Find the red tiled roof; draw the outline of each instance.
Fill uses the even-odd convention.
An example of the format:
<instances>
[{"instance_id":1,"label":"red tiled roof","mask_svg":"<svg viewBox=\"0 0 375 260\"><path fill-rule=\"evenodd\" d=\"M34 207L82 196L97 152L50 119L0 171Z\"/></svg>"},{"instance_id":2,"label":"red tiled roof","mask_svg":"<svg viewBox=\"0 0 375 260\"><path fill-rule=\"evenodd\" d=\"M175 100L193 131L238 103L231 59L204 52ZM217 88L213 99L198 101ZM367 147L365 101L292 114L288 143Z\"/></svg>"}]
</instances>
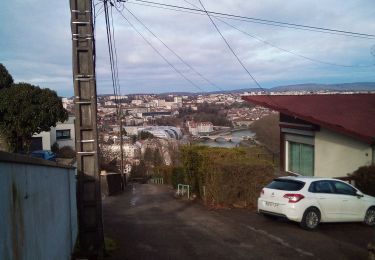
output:
<instances>
[{"instance_id":1,"label":"red tiled roof","mask_svg":"<svg viewBox=\"0 0 375 260\"><path fill-rule=\"evenodd\" d=\"M243 99L251 103L270 108L284 114L291 116L325 127L334 131L354 137L370 144L375 144L375 94L333 94L329 95L265 95L243 96Z\"/></svg>"}]
</instances>

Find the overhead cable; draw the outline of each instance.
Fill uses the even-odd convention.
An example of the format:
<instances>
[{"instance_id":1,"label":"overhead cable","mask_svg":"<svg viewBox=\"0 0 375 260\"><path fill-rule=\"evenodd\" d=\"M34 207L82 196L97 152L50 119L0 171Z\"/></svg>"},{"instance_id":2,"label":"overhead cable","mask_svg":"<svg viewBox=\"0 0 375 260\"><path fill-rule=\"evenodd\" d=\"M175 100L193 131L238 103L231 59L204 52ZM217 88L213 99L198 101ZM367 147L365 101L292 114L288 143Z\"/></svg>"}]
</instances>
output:
<instances>
[{"instance_id":1,"label":"overhead cable","mask_svg":"<svg viewBox=\"0 0 375 260\"><path fill-rule=\"evenodd\" d=\"M201 0L198 0L204 11L206 12L207 16L208 17L218 33L219 33L221 37L227 46L228 48L235 57L244 70L245 70L250 77L257 86L259 88L264 92L267 93L267 92L260 84L256 79L250 72L235 52L217 26L213 20L210 15L206 10ZM269 99L275 104L278 105L276 101L273 100L269 94L266 94Z\"/></svg>"},{"instance_id":2,"label":"overhead cable","mask_svg":"<svg viewBox=\"0 0 375 260\"><path fill-rule=\"evenodd\" d=\"M192 85L198 89L203 92L207 92L205 91L195 83L187 77L168 60L149 40L131 23L129 19L127 19L121 11L116 7L116 9L118 12L123 18L142 38L163 60L177 73Z\"/></svg>"},{"instance_id":3,"label":"overhead cable","mask_svg":"<svg viewBox=\"0 0 375 260\"><path fill-rule=\"evenodd\" d=\"M224 90L218 86L211 81L199 72L187 62L178 54L170 47L158 36L147 26L132 12L127 8L125 6L124 9L132 15L134 19L135 19L150 33L157 39L171 52L184 64L191 70L194 72L205 81L214 87L222 91Z\"/></svg>"},{"instance_id":4,"label":"overhead cable","mask_svg":"<svg viewBox=\"0 0 375 260\"><path fill-rule=\"evenodd\" d=\"M341 64L330 62L324 61L306 56L284 48L278 46L272 43L265 40L260 37L242 30L235 26L227 22L220 18L213 16L215 19L238 31L256 40L273 47L279 50L293 55L310 61L313 62L328 65L340 67L355 68L363 68L374 67L374 64L368 65L351 65ZM197 8L199 7L196 5L186 0L182 0L185 2Z\"/></svg>"},{"instance_id":5,"label":"overhead cable","mask_svg":"<svg viewBox=\"0 0 375 260\"><path fill-rule=\"evenodd\" d=\"M278 21L266 19L252 17L237 15L220 12L206 11L211 15L217 15L245 20L252 22L262 23L268 25L304 30L311 30L324 33L338 34L346 36L363 38L374 39L375 35L374 34L362 33L355 32L344 30L334 29L322 27L305 25ZM158 2L143 0L130 0L132 1L149 4L156 6L160 6L167 7L171 8L204 13L204 11L200 9L168 4ZM130 2L125 0L116 0L119 2Z\"/></svg>"}]
</instances>

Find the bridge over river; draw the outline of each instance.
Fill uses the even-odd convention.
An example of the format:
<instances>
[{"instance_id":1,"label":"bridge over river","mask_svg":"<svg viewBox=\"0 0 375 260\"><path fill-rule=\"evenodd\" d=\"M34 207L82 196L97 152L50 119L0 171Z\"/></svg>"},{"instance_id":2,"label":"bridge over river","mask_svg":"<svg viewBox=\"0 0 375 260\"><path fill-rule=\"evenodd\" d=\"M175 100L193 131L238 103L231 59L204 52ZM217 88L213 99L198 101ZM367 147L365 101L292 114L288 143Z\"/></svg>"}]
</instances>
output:
<instances>
[{"instance_id":1,"label":"bridge over river","mask_svg":"<svg viewBox=\"0 0 375 260\"><path fill-rule=\"evenodd\" d=\"M254 136L254 133L247 128L241 128L227 129L216 131L213 132L208 135L202 136L200 136L200 139L207 140L212 140L218 142L233 142L238 143L242 141L243 140L252 140Z\"/></svg>"}]
</instances>

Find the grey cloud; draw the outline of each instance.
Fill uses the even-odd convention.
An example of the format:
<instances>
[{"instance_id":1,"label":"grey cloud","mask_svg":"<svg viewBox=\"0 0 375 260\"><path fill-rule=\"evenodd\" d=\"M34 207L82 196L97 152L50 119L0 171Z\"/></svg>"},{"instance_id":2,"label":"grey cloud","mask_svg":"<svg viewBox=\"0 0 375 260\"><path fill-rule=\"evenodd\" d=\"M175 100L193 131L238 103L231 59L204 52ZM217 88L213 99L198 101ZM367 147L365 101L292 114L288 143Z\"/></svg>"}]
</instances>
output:
<instances>
[{"instance_id":1,"label":"grey cloud","mask_svg":"<svg viewBox=\"0 0 375 260\"><path fill-rule=\"evenodd\" d=\"M55 89L64 95L72 95L70 16L68 1L29 0L25 1L7 1L0 11L0 22L5 25L0 27L0 59L9 69L17 81L26 81ZM146 24L166 43L196 69L222 88L253 87L253 83L229 51L206 16L186 14L131 4L127 2L126 6ZM291 1L275 0L252 1L234 0L204 0L207 9L215 11L304 24L354 31L375 33L375 3L371 0L351 1L329 0L324 1L296 0ZM312 63L274 48L251 38L215 20L217 24L238 55L262 85L266 87L286 83L301 83L305 80L323 83L353 81L375 81L374 69L348 69ZM199 91L171 69L129 26L114 10L119 74L125 92L163 92L169 90ZM324 34L229 20L224 20L248 32L281 47L309 57L335 63L348 64L374 64L375 58L369 53L374 41ZM98 17L96 27L98 93L111 93L111 86L109 64L103 14ZM214 89L187 68L146 31L124 10L124 15L131 20L160 51L180 70L206 91ZM169 1L162 2L173 4L188 6L184 1ZM198 6L199 1L189 0Z\"/></svg>"}]
</instances>

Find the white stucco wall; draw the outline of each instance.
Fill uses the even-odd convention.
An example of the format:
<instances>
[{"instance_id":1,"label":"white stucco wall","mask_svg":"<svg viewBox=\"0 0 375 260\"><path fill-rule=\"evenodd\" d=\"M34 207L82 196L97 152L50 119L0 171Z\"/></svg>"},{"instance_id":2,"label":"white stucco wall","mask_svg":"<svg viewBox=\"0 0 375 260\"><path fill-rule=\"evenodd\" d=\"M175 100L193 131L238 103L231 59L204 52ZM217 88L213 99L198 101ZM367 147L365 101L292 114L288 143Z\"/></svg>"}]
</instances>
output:
<instances>
[{"instance_id":1,"label":"white stucco wall","mask_svg":"<svg viewBox=\"0 0 375 260\"><path fill-rule=\"evenodd\" d=\"M74 121L69 118L70 120L67 122L62 123L58 123L55 128L51 128L51 141L53 141L53 143L56 142L58 143L60 148L65 146L69 146L73 148L74 150L75 146L75 130ZM64 139L56 140L56 130L70 130L71 139Z\"/></svg>"},{"instance_id":2,"label":"white stucco wall","mask_svg":"<svg viewBox=\"0 0 375 260\"><path fill-rule=\"evenodd\" d=\"M38 134L33 135L33 137L42 137L43 150L51 150L51 146L56 142L57 142L60 148L65 146L69 146L73 148L74 150L75 146L75 128L74 123L75 117L73 116L69 116L68 120L62 123L58 122L55 127L51 127L50 131L48 132L42 132ZM69 129L70 130L71 138L69 139L64 139L56 140L56 130L67 130Z\"/></svg>"},{"instance_id":3,"label":"white stucco wall","mask_svg":"<svg viewBox=\"0 0 375 260\"><path fill-rule=\"evenodd\" d=\"M370 145L352 138L333 132L327 129L321 128L321 130L315 133L315 166L314 164L315 172L315 176L322 177L340 177L347 176L348 173L351 173L361 166L370 165L372 162L373 151Z\"/></svg>"}]
</instances>

